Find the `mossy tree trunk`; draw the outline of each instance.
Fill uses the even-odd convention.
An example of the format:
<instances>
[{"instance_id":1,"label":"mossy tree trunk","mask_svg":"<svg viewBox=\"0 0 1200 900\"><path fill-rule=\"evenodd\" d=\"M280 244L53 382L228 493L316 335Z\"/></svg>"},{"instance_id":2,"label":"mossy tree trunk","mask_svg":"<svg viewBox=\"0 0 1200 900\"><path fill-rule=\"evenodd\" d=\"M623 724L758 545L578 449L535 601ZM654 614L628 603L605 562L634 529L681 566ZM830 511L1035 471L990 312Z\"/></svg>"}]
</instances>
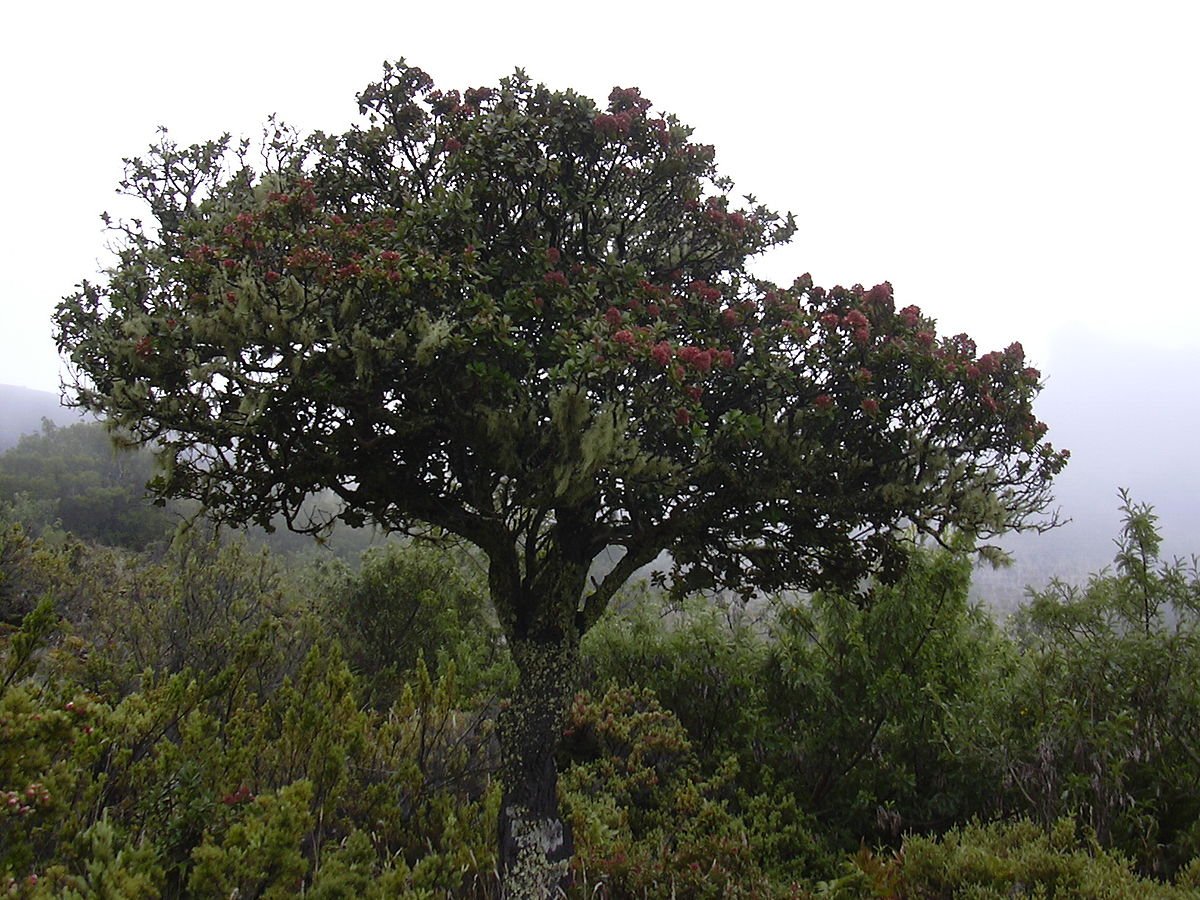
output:
<instances>
[{"instance_id":1,"label":"mossy tree trunk","mask_svg":"<svg viewBox=\"0 0 1200 900\"><path fill-rule=\"evenodd\" d=\"M519 672L519 682L507 707L501 712L499 723L504 791L499 824L499 841L503 897L512 899L558 896L558 890L567 886L573 847L570 825L561 816L558 803L555 755L568 709L579 681L579 641L575 635L540 635L534 638L514 641L511 650Z\"/></svg>"},{"instance_id":2,"label":"mossy tree trunk","mask_svg":"<svg viewBox=\"0 0 1200 900\"><path fill-rule=\"evenodd\" d=\"M555 756L570 705L580 682L580 628L577 611L588 568L582 552L564 550L565 541L560 541L535 565L518 574L518 569L493 556L490 567L491 592L518 672L518 682L498 721L504 791L499 819L499 854L502 896L508 900L555 897L568 885L573 845L571 830L559 811Z\"/></svg>"}]
</instances>

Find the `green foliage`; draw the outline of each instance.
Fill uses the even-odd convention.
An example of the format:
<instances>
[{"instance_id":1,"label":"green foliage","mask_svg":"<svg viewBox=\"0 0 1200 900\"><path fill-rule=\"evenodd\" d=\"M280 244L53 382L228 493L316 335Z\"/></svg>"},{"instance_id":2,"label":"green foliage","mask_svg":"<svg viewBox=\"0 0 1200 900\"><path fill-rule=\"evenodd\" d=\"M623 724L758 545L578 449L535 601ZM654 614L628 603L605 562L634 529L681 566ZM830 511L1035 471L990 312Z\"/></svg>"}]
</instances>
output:
<instances>
[{"instance_id":1,"label":"green foliage","mask_svg":"<svg viewBox=\"0 0 1200 900\"><path fill-rule=\"evenodd\" d=\"M333 630L317 624L318 603L300 598L267 555L220 544L185 534L161 560L129 557L111 549L74 546L17 554L7 574L20 581L40 554L45 571L58 573L70 601L46 600L11 633L0 635L0 658L8 677L0 699L0 881L53 896L121 896L292 895L298 881L313 885L327 857L334 860L325 890L334 891L335 872L361 856L361 838L349 839L369 823L371 859L344 876L383 885L377 896L444 896L492 872L498 803L488 707L458 689L455 656L471 657L450 647L435 678L419 659L395 704L377 712L363 706L366 689L334 645L316 638ZM62 554L77 556L76 565L56 565Z\"/></svg>"},{"instance_id":2,"label":"green foliage","mask_svg":"<svg viewBox=\"0 0 1200 900\"><path fill-rule=\"evenodd\" d=\"M985 612L968 606L969 560L962 554L916 550L909 558L903 578L891 585L875 584L855 596L830 592L758 606L758 613L691 604L671 609L649 599L604 620L585 639L584 649L595 683L647 688L684 724L692 744L706 748L704 765L712 771L727 754L739 760L737 807L747 816L764 814L773 806L799 824L814 816L830 846L853 847L862 839L896 841L904 830L937 830L989 810L1001 769L986 753L972 751L968 736L991 716L1010 681L1015 656ZM792 857L812 857L805 828L800 829Z\"/></svg>"},{"instance_id":3,"label":"green foliage","mask_svg":"<svg viewBox=\"0 0 1200 900\"><path fill-rule=\"evenodd\" d=\"M693 598L681 604L664 602L662 596L643 592L604 618L586 635L582 647L591 685L602 690L612 681L624 687L648 689L684 726L690 740L716 758L725 753L747 749L762 738L764 723L764 669L770 649L762 634L762 625L737 608Z\"/></svg>"},{"instance_id":4,"label":"green foliage","mask_svg":"<svg viewBox=\"0 0 1200 900\"><path fill-rule=\"evenodd\" d=\"M44 596L30 613L23 618L20 625L7 641L4 654L0 659L0 698L14 682L30 674L35 663L35 655L44 645L58 623L51 596Z\"/></svg>"},{"instance_id":5,"label":"green foliage","mask_svg":"<svg viewBox=\"0 0 1200 900\"><path fill-rule=\"evenodd\" d=\"M494 689L510 680L496 625L486 612L487 587L481 583L477 561L418 544L405 546L393 543L367 552L357 573L341 570L323 587L345 651L353 669L370 687L373 704L385 709L395 701L421 659L434 676L453 659L460 682L467 689Z\"/></svg>"},{"instance_id":6,"label":"green foliage","mask_svg":"<svg viewBox=\"0 0 1200 900\"><path fill-rule=\"evenodd\" d=\"M994 700L988 689L1005 665L1006 648L987 614L968 605L969 561L961 554L921 551L911 554L904 577L894 585L875 585L864 598L827 593L781 608L765 678L768 742L765 749L776 771L788 773L788 782L822 821L855 842L862 836L894 841L903 831L940 829L982 811L989 798L989 771L985 762L969 753L961 734L977 726Z\"/></svg>"},{"instance_id":7,"label":"green foliage","mask_svg":"<svg viewBox=\"0 0 1200 900\"><path fill-rule=\"evenodd\" d=\"M1073 821L1060 819L1048 830L1026 821L973 825L950 831L939 839L910 837L897 855L881 857L864 850L854 860L847 875L822 885L819 895L837 898L892 897L932 898L955 897L997 900L1016 897L1106 900L1118 898L1180 898L1196 896L1188 885L1173 886L1137 877L1127 859L1099 848L1093 841L1079 839Z\"/></svg>"},{"instance_id":8,"label":"green foliage","mask_svg":"<svg viewBox=\"0 0 1200 900\"><path fill-rule=\"evenodd\" d=\"M86 861L83 874L70 876L57 867L51 867L46 877L38 882L39 892L69 900L154 900L162 896L164 873L157 863L153 848L146 844L139 846L132 843L104 816L82 833L81 839L85 848L81 854Z\"/></svg>"},{"instance_id":9,"label":"green foliage","mask_svg":"<svg viewBox=\"0 0 1200 900\"><path fill-rule=\"evenodd\" d=\"M42 433L22 437L18 444L0 456L0 501L15 502L20 520L32 534L59 527L84 540L137 549L169 538L179 518L168 510L151 505L146 488L155 468L150 452L119 447L108 430L95 423L81 423L61 429L44 420Z\"/></svg>"},{"instance_id":10,"label":"green foliage","mask_svg":"<svg viewBox=\"0 0 1200 900\"><path fill-rule=\"evenodd\" d=\"M583 692L576 697L569 716L563 750L570 763L560 780L578 845L575 867L586 892L604 891L602 896L707 898L772 896L771 884L756 860L745 825L727 809L724 799L736 767L731 761L711 779L702 778L690 740L678 720L645 690L613 689L597 700Z\"/></svg>"},{"instance_id":11,"label":"green foliage","mask_svg":"<svg viewBox=\"0 0 1200 900\"><path fill-rule=\"evenodd\" d=\"M564 724L559 789L577 840L571 897L1184 897L1200 891L1197 815L1197 588L1192 567L1159 560L1151 510L1128 502L1117 566L1077 590L1060 585L1034 598L1010 640L966 603L967 564L961 555L917 551L898 582L742 610L644 592L592 629L582 647L590 691L576 695ZM494 666L494 632L462 559L410 546L380 550L356 576L334 561L287 573L268 554L192 531L156 557L62 540L31 540L10 524L1 549L5 584L42 600L0 635L0 889L22 897L264 896L482 898L495 891L501 798L494 691L513 670ZM411 603L429 627L409 635L386 702L365 655L357 663L347 606L352 590L363 590L361 614L404 618Z\"/></svg>"},{"instance_id":12,"label":"green foliage","mask_svg":"<svg viewBox=\"0 0 1200 900\"><path fill-rule=\"evenodd\" d=\"M1200 853L1200 695L1196 687L1200 682L1200 580L1194 565L1159 560L1159 538L1150 508L1133 503L1123 492L1124 527L1118 545L1115 571L1096 574L1083 589L1059 583L1034 595L1019 624L1019 637L1031 662L1013 698L1006 761L1016 801L1043 822L1064 815L1076 816L1095 832L1101 842L1132 855L1147 872L1169 872Z\"/></svg>"},{"instance_id":13,"label":"green foliage","mask_svg":"<svg viewBox=\"0 0 1200 900\"><path fill-rule=\"evenodd\" d=\"M309 807L313 788L307 781L296 781L272 795L256 797L245 814L218 840L207 839L192 852L193 864L188 884L191 895L198 898L259 897L270 900L295 896L303 886L308 865L300 850L301 838L312 828L312 814Z\"/></svg>"}]
</instances>

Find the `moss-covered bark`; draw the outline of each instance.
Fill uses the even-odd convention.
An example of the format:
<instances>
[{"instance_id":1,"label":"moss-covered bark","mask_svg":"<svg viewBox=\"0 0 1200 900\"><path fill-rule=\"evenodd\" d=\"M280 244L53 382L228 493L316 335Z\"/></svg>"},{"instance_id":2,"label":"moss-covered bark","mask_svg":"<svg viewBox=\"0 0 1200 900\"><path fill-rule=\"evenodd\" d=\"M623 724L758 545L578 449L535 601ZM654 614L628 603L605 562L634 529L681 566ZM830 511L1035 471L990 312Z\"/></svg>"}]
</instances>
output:
<instances>
[{"instance_id":1,"label":"moss-covered bark","mask_svg":"<svg viewBox=\"0 0 1200 900\"><path fill-rule=\"evenodd\" d=\"M500 813L500 856L502 872L502 891L504 898L535 898L552 896L558 888L566 886L573 849L570 827L559 813L555 756L567 710L579 680L579 641L575 632L558 633L514 640L510 649L521 674L514 695L500 716L499 729L505 790Z\"/></svg>"}]
</instances>

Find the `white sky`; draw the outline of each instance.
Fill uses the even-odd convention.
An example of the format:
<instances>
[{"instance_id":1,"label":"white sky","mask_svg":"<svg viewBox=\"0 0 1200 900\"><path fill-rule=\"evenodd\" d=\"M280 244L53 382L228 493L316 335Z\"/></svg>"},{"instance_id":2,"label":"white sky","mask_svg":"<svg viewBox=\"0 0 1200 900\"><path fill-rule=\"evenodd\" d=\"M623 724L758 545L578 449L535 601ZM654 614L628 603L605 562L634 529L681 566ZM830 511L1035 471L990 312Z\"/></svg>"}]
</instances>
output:
<instances>
[{"instance_id":1,"label":"white sky","mask_svg":"<svg viewBox=\"0 0 1200 900\"><path fill-rule=\"evenodd\" d=\"M520 65L536 80L603 98L614 84L639 87L659 108L676 113L717 149L719 167L770 206L798 214L800 230L791 248L765 260L763 272L783 280L809 270L821 284L893 281L900 303L917 303L940 320L943 331L968 331L988 350L1018 339L1053 380L1054 352L1078 327L1140 344L1200 350L1200 280L1194 272L1200 240L1200 5L1190 2L897 2L581 3L243 2L157 2L21 3L6 10L0 58L5 138L0 145L6 207L0 226L0 382L56 391L60 371L48 325L53 305L80 279L94 274L106 255L98 213L113 208L121 157L141 153L162 123L188 143L227 131L254 136L270 111L303 129L341 130L355 118L354 94L379 74L381 61L405 56L446 88L490 84Z\"/></svg>"}]
</instances>

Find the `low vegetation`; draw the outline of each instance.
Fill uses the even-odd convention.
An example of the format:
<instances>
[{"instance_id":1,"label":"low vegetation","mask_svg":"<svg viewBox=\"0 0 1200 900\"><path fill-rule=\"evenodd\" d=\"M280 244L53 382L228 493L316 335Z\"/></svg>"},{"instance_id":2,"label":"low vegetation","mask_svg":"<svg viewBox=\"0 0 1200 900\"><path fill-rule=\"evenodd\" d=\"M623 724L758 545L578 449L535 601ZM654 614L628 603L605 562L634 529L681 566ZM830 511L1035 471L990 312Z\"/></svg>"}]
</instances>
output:
<instances>
[{"instance_id":1,"label":"low vegetation","mask_svg":"<svg viewBox=\"0 0 1200 900\"><path fill-rule=\"evenodd\" d=\"M1190 897L1200 891L1200 584L1195 567L1162 561L1153 512L1128 498L1114 567L1082 585L1054 584L1004 628L967 602L970 565L955 551L915 550L901 581L848 596L828 593L735 604L697 596L676 603L645 585L627 592L584 640L582 686L571 704L558 755L560 797L575 839L571 893L579 897ZM499 808L497 714L517 675L488 605L478 559L453 549L391 543L348 565L328 554L289 558L197 525L140 547L116 546L145 525L74 534L44 516L47 498L24 493L4 502L0 538L0 890L19 897L485 897L495 891ZM5 474L20 453L0 458Z\"/></svg>"}]
</instances>

